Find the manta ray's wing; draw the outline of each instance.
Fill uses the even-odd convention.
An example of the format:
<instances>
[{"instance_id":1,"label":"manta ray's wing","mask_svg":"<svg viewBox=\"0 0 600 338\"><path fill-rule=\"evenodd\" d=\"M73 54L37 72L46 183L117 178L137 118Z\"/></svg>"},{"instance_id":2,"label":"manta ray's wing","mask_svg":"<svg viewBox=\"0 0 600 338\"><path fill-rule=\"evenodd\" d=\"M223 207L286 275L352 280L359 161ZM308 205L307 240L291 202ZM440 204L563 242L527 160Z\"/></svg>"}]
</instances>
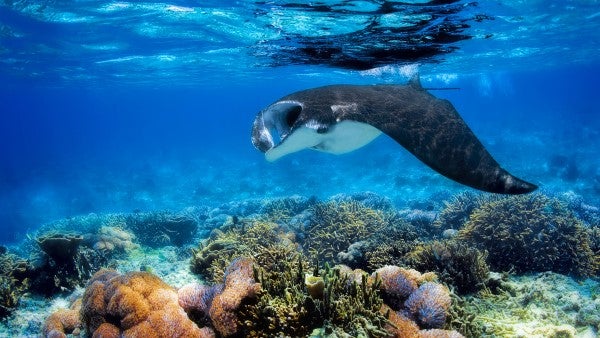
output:
<instances>
[{"instance_id":1,"label":"manta ray's wing","mask_svg":"<svg viewBox=\"0 0 600 338\"><path fill-rule=\"evenodd\" d=\"M380 130L395 140L423 162L441 174L453 180L474 188L489 192L509 194L522 194L535 190L537 186L515 177L502 168L480 142L449 101L436 98L421 88L418 82L408 86L373 86L372 90L380 91L375 97L380 98L378 102L370 102L376 109L369 109L358 118Z\"/></svg>"}]
</instances>

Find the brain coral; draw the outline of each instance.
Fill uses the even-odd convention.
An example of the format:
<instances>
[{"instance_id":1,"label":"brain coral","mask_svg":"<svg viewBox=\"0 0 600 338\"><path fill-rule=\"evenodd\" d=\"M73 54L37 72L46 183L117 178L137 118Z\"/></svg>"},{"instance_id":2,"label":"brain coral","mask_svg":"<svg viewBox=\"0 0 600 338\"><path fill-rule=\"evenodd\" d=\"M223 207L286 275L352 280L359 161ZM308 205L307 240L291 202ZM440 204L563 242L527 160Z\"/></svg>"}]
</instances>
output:
<instances>
[{"instance_id":1,"label":"brain coral","mask_svg":"<svg viewBox=\"0 0 600 338\"><path fill-rule=\"evenodd\" d=\"M79 314L81 307L81 301L79 300L74 302L69 309L61 309L51 314L44 323L42 329L42 333L43 337L52 338L67 338L66 333L78 333L81 328L81 323Z\"/></svg>"},{"instance_id":2,"label":"brain coral","mask_svg":"<svg viewBox=\"0 0 600 338\"><path fill-rule=\"evenodd\" d=\"M598 259L591 250L589 236L580 220L559 201L540 194L527 195L507 197L485 203L473 211L464 229L460 231L459 237L480 248L489 251L488 261L492 269L506 271L513 270L518 273L533 271L551 271L588 277L598 271Z\"/></svg>"},{"instance_id":3,"label":"brain coral","mask_svg":"<svg viewBox=\"0 0 600 338\"><path fill-rule=\"evenodd\" d=\"M405 305L420 327L428 329L437 328L441 328L445 323L447 311L449 310L451 304L451 300L448 289L441 284L430 282L426 282L420 286L417 290L410 295L405 303Z\"/></svg>"},{"instance_id":4,"label":"brain coral","mask_svg":"<svg viewBox=\"0 0 600 338\"><path fill-rule=\"evenodd\" d=\"M119 330L119 334L124 337L213 337L214 333L208 328L201 329L187 317L186 312L178 305L178 296L176 291L157 277L147 272L132 272L122 275L110 270L101 270L94 275L84 293L82 301L81 318L88 333L94 336L98 336Z\"/></svg>"}]
</instances>

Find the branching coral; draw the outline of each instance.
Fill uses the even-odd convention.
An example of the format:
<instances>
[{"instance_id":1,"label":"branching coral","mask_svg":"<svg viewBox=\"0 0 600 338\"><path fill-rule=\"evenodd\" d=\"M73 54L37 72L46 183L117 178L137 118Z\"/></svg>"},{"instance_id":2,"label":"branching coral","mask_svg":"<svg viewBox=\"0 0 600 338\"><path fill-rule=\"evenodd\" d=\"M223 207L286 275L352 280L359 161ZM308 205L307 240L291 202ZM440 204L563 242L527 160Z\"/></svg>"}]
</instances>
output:
<instances>
[{"instance_id":1,"label":"branching coral","mask_svg":"<svg viewBox=\"0 0 600 338\"><path fill-rule=\"evenodd\" d=\"M313 215L311 220L309 229L307 231L304 246L311 258L329 262L337 262L337 256L339 252L347 251L348 247L355 242L366 238L375 232L385 227L388 223L388 215L381 211L369 208L359 202L352 200L339 202L335 201L315 204L312 208Z\"/></svg>"},{"instance_id":2,"label":"branching coral","mask_svg":"<svg viewBox=\"0 0 600 338\"><path fill-rule=\"evenodd\" d=\"M461 229L470 218L472 212L483 204L497 200L501 198L496 195L484 194L477 194L470 191L466 191L456 195L449 201L444 203L445 207L441 211L438 216L433 225L439 228L440 233L447 229Z\"/></svg>"},{"instance_id":3,"label":"branching coral","mask_svg":"<svg viewBox=\"0 0 600 338\"><path fill-rule=\"evenodd\" d=\"M213 331L207 328L201 329L189 319L183 309L179 306L177 292L157 277L147 272L134 272L123 275L107 270L101 270L92 277L82 299L81 318L88 333L96 336L103 332L116 332L117 328L123 337L213 337Z\"/></svg>"},{"instance_id":4,"label":"branching coral","mask_svg":"<svg viewBox=\"0 0 600 338\"><path fill-rule=\"evenodd\" d=\"M365 244L362 250L364 253L363 261L364 260L363 266L352 266L372 271L387 265L404 265L404 256L414 248L419 242L419 232L417 228L396 215L389 217L389 223L384 227L365 240Z\"/></svg>"},{"instance_id":5,"label":"branching coral","mask_svg":"<svg viewBox=\"0 0 600 338\"><path fill-rule=\"evenodd\" d=\"M261 209L261 213L264 214L267 219L271 221L278 222L282 221L287 222L293 217L316 203L316 198L307 198L299 196L290 196L290 197L272 200L267 202Z\"/></svg>"},{"instance_id":6,"label":"branching coral","mask_svg":"<svg viewBox=\"0 0 600 338\"><path fill-rule=\"evenodd\" d=\"M598 271L598 261L591 249L589 237L581 222L558 201L539 194L530 195L507 197L486 203L474 210L466 226L460 233L461 238L476 246L489 252L488 260L492 269L506 271L514 270L518 273L533 271L551 271L588 277Z\"/></svg>"},{"instance_id":7,"label":"branching coral","mask_svg":"<svg viewBox=\"0 0 600 338\"><path fill-rule=\"evenodd\" d=\"M464 243L452 240L450 241L436 241L420 245L411 252L405 258L405 263L410 266L420 271L433 271L439 276L441 281L456 288L457 292L464 294L480 290L484 285L489 273L489 268L486 262L487 253L468 246Z\"/></svg>"},{"instance_id":8,"label":"branching coral","mask_svg":"<svg viewBox=\"0 0 600 338\"><path fill-rule=\"evenodd\" d=\"M238 256L253 256L258 265L274 270L286 261L295 261L298 255L297 244L292 241L294 235L284 231L277 223L259 220L241 220L237 223L233 224L223 231L218 230L213 233L213 237L202 243L198 249L194 250L190 264L192 272L196 273L215 283L222 282L225 268Z\"/></svg>"},{"instance_id":9,"label":"branching coral","mask_svg":"<svg viewBox=\"0 0 600 338\"><path fill-rule=\"evenodd\" d=\"M29 286L31 274L31 266L27 261L23 260L12 254L6 252L1 254L0 255L0 318L3 318L7 316L18 306L20 298Z\"/></svg>"},{"instance_id":10,"label":"branching coral","mask_svg":"<svg viewBox=\"0 0 600 338\"><path fill-rule=\"evenodd\" d=\"M390 334L384 329L389 323L385 314L380 311L383 301L379 293L380 279L370 279L368 275L361 271L347 269L345 274L343 266L330 269L326 266L324 273L325 289L323 300L320 304L320 311L325 319L325 328L329 328L333 331L340 331L353 337L385 337Z\"/></svg>"}]
</instances>

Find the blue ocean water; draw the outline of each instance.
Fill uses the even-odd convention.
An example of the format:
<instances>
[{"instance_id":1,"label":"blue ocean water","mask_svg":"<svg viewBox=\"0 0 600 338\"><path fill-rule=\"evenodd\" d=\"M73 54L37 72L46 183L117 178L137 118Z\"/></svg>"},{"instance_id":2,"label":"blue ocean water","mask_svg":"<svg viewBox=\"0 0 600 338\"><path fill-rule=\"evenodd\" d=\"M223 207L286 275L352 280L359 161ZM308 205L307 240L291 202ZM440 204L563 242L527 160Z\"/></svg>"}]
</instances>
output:
<instances>
[{"instance_id":1,"label":"blue ocean water","mask_svg":"<svg viewBox=\"0 0 600 338\"><path fill-rule=\"evenodd\" d=\"M193 205L216 205L227 201L298 194L325 198L338 193L374 191L392 199L399 206L450 196L465 189L435 173L386 136L353 153L337 156L305 151L269 164L250 142L250 127L257 112L280 97L294 91L331 83L404 83L417 70L425 87L460 88L455 90L434 90L434 95L449 99L498 161L516 175L540 185L543 191L558 195L574 191L592 205L600 206L600 101L600 7L596 1L559 1L550 5L543 1L500 1L476 3L463 1L406 2L376 1L324 1L307 3L286 1L193 1L153 2L91 1L57 2L4 1L0 8L0 243L19 242L26 234L49 221L92 213L178 209Z\"/></svg>"}]
</instances>

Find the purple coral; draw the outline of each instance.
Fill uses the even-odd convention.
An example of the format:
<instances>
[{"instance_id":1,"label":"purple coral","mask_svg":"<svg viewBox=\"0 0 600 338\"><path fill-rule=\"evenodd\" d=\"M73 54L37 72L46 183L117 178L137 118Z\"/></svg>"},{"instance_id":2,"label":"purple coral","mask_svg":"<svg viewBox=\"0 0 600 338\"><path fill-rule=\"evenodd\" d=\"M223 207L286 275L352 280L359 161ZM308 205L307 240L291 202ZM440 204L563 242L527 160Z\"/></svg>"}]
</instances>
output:
<instances>
[{"instance_id":1,"label":"purple coral","mask_svg":"<svg viewBox=\"0 0 600 338\"><path fill-rule=\"evenodd\" d=\"M396 310L401 308L402 304L417 288L417 281L414 275L409 272L411 271L395 266L388 265L376 270L373 276L374 278L376 274L381 281L381 289L384 300L389 306Z\"/></svg>"},{"instance_id":2,"label":"purple coral","mask_svg":"<svg viewBox=\"0 0 600 338\"><path fill-rule=\"evenodd\" d=\"M405 306L421 328L431 329L436 328L441 328L445 323L447 312L451 304L451 300L448 289L442 285L436 283L428 282L423 284L414 292L410 295L405 303Z\"/></svg>"},{"instance_id":3,"label":"purple coral","mask_svg":"<svg viewBox=\"0 0 600 338\"><path fill-rule=\"evenodd\" d=\"M207 317L213 299L216 294L222 291L223 285L220 284L211 286L193 283L192 284L188 284L182 287L178 291L178 301L180 306L187 312L191 311L198 312Z\"/></svg>"}]
</instances>

